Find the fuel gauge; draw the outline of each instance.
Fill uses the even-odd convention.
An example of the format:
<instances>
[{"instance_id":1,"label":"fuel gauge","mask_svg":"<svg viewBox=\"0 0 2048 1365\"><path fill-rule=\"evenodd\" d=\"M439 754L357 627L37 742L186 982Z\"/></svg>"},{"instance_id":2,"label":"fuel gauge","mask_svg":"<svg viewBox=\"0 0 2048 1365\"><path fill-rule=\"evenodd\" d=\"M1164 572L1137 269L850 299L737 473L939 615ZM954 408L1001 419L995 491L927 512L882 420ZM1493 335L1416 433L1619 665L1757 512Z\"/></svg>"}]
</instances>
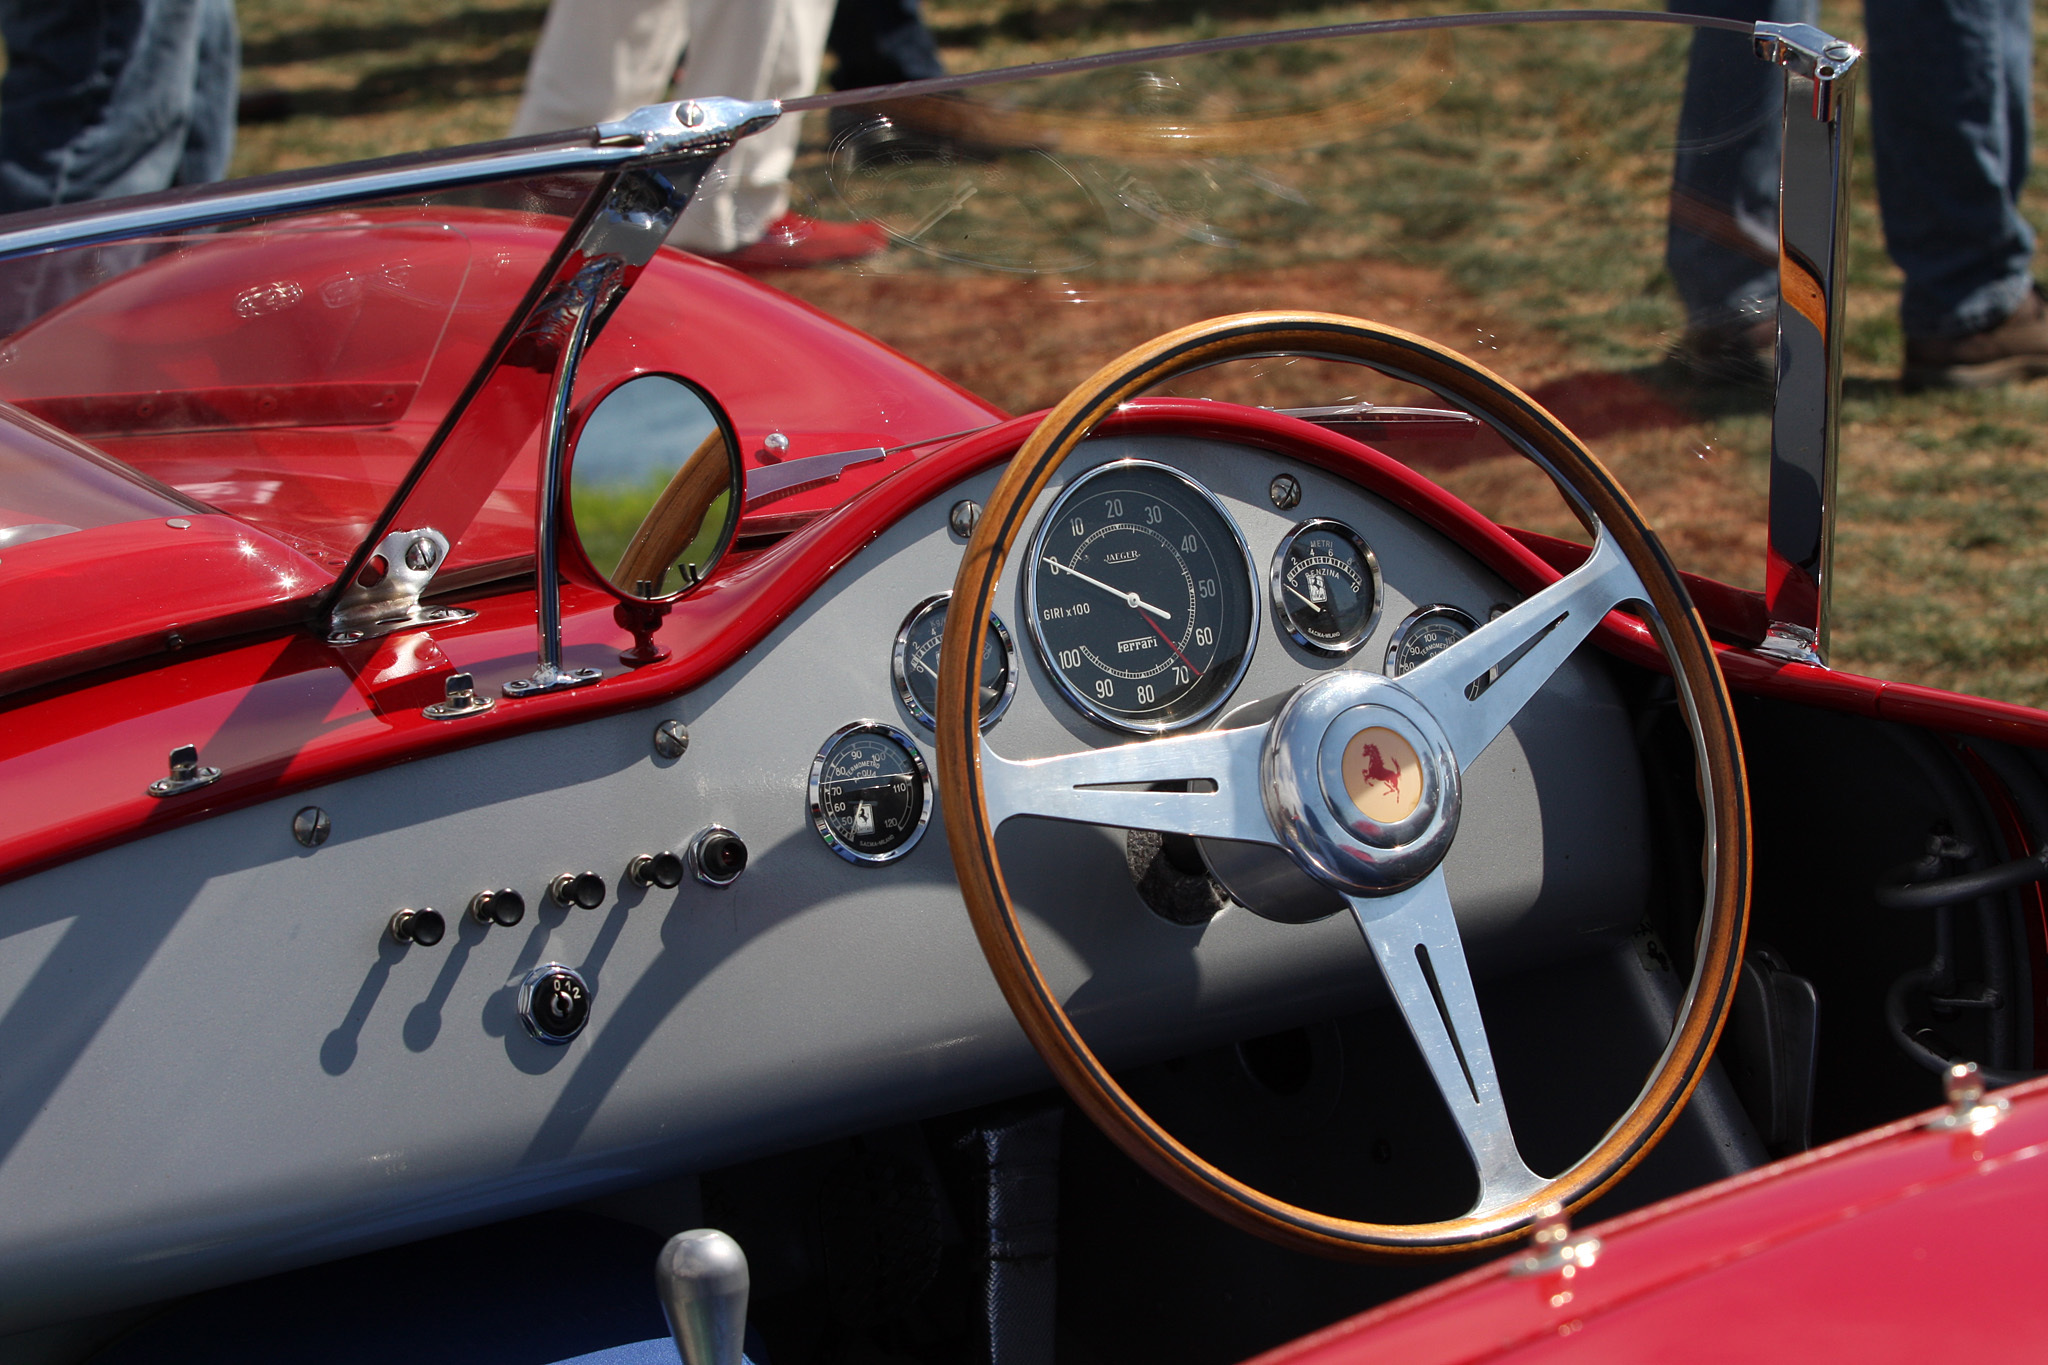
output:
<instances>
[{"instance_id":1,"label":"fuel gauge","mask_svg":"<svg viewBox=\"0 0 2048 1365\"><path fill-rule=\"evenodd\" d=\"M1271 588L1277 616L1290 637L1301 647L1328 656L1348 656L1363 644L1377 619L1381 605L1381 584L1376 558L1366 541L1353 528L1336 520L1314 519L1300 523L1285 538L1276 552L1271 571Z\"/></svg>"}]
</instances>

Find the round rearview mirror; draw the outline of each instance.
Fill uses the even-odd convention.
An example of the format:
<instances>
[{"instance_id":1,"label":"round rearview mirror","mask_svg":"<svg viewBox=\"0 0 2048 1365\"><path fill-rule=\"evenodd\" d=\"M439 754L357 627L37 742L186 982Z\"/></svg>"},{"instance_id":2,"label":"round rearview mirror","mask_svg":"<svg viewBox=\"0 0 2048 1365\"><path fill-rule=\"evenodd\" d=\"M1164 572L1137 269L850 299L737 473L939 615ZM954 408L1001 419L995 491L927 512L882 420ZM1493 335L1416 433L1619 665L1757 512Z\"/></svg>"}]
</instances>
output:
<instances>
[{"instance_id":1,"label":"round rearview mirror","mask_svg":"<svg viewBox=\"0 0 2048 1365\"><path fill-rule=\"evenodd\" d=\"M567 486L569 522L567 568L586 568L598 583L626 598L647 601L671 601L701 582L729 545L738 521L743 477L737 441L723 412L702 389L674 375L648 374L629 380L604 395L583 422L570 456Z\"/></svg>"}]
</instances>

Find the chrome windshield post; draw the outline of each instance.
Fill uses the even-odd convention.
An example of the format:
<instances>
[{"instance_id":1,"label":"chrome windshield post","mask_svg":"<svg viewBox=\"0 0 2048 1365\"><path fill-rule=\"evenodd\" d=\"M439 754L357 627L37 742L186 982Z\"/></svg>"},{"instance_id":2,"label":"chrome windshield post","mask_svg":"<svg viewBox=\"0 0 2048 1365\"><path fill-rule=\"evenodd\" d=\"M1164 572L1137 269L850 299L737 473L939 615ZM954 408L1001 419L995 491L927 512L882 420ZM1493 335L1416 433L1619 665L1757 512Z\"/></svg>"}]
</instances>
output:
<instances>
[{"instance_id":1,"label":"chrome windshield post","mask_svg":"<svg viewBox=\"0 0 2048 1365\"><path fill-rule=\"evenodd\" d=\"M659 248L715 160L737 138L766 127L780 114L778 104L709 99L646 107L595 130L598 146L634 145L653 160L620 170L556 276L557 282L529 314L501 364L550 373L535 510L535 547L537 664L532 676L503 684L507 698L527 697L596 682L603 674L597 667L565 668L562 656L559 545L570 404L581 357L637 276Z\"/></svg>"},{"instance_id":2,"label":"chrome windshield post","mask_svg":"<svg viewBox=\"0 0 2048 1365\"><path fill-rule=\"evenodd\" d=\"M1841 381L1841 327L1846 279L1846 231L1854 94L1862 53L1812 25L1763 23L1754 28L1757 56L1785 69L1780 215L1775 404L1773 414L1766 586L1767 635L1759 648L1783 659L1824 666L1828 649L1828 619Z\"/></svg>"}]
</instances>

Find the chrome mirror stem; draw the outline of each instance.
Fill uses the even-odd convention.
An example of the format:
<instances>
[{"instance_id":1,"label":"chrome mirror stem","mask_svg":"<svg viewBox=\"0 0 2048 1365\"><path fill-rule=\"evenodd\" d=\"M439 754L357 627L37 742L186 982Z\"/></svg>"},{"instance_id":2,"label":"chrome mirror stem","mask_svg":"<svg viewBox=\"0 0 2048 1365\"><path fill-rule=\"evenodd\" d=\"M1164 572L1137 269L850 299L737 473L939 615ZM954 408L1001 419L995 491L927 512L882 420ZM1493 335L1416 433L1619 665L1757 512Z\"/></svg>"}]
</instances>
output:
<instances>
[{"instance_id":1,"label":"chrome mirror stem","mask_svg":"<svg viewBox=\"0 0 2048 1365\"><path fill-rule=\"evenodd\" d=\"M1808 24L1757 23L1753 39L1759 58L1785 68L1780 215L1775 404L1773 414L1766 586L1767 636L1759 648L1781 658L1823 666L1826 662L1840 399L1849 173L1855 87L1861 50Z\"/></svg>"}]
</instances>

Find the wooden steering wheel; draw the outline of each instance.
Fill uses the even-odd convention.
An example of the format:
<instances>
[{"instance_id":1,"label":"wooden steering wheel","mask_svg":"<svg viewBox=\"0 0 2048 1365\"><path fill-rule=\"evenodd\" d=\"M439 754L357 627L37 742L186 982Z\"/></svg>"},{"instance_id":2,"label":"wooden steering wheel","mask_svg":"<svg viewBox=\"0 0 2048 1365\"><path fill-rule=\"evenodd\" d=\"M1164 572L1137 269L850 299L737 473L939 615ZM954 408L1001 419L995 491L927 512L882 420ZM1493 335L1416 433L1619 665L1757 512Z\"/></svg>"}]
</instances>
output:
<instances>
[{"instance_id":1,"label":"wooden steering wheel","mask_svg":"<svg viewBox=\"0 0 2048 1365\"><path fill-rule=\"evenodd\" d=\"M1549 413L1498 375L1421 337L1361 320L1318 313L1250 313L1193 325L1132 349L1077 388L1046 417L1007 468L976 526L957 575L944 630L936 721L939 787L955 869L979 942L1019 1023L1077 1105L1136 1162L1194 1203L1230 1223L1289 1247L1343 1257L1454 1251L1497 1244L1521 1234L1548 1204L1581 1205L1614 1183L1648 1152L1677 1116L1707 1065L1737 987L1748 910L1751 846L1745 780L1729 696L1706 634L1670 559L1607 469ZM1227 360L1277 353L1357 362L1432 390L1479 416L1550 473L1595 529L1594 549L1582 565L1397 680L1354 669L1334 670L1299 688L1271 721L1020 762L1001 758L979 732L977 671L997 583L1039 497L1093 426L1129 398L1180 373ZM1479 1196L1467 1214L1446 1221L1405 1225L1352 1221L1297 1207L1234 1179L1176 1140L1134 1102L1084 1041L1036 964L1004 880L994 834L1005 819L1029 815L1279 846L1307 873L1343 894L1358 921L1478 1170ZM1614 607L1641 602L1662 639L1694 741L1707 828L1705 898L1693 979L1666 1049L1630 1108L1593 1149L1557 1177L1539 1177L1522 1162L1506 1112L1440 862L1457 834L1460 777ZM1342 775L1388 734L1415 752L1422 780L1391 810ZM1185 792L1130 789L1176 781Z\"/></svg>"}]
</instances>

